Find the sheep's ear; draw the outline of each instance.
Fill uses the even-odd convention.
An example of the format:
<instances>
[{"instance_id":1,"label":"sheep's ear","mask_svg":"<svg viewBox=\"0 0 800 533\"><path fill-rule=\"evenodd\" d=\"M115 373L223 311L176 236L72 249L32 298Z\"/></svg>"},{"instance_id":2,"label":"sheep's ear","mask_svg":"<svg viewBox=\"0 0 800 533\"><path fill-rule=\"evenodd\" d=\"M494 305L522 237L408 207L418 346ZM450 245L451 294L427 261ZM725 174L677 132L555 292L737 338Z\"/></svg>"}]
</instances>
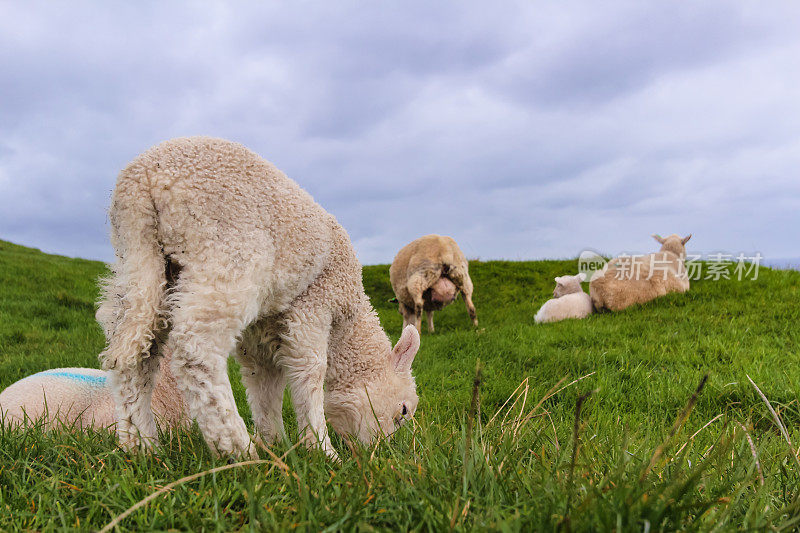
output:
<instances>
[{"instance_id":1,"label":"sheep's ear","mask_svg":"<svg viewBox=\"0 0 800 533\"><path fill-rule=\"evenodd\" d=\"M665 239L658 234L653 234L652 236L655 240L661 244L664 244L665 240Z\"/></svg>"},{"instance_id":2,"label":"sheep's ear","mask_svg":"<svg viewBox=\"0 0 800 533\"><path fill-rule=\"evenodd\" d=\"M692 234L689 234L689 235L683 238L681 242L685 245L691 238L692 236Z\"/></svg>"},{"instance_id":3,"label":"sheep's ear","mask_svg":"<svg viewBox=\"0 0 800 533\"><path fill-rule=\"evenodd\" d=\"M410 370L413 361L420 347L420 339L418 331L414 325L408 325L403 331L400 338L391 353L391 356L396 372L406 372Z\"/></svg>"},{"instance_id":4,"label":"sheep's ear","mask_svg":"<svg viewBox=\"0 0 800 533\"><path fill-rule=\"evenodd\" d=\"M577 276L581 282L584 282L586 279L587 274L584 272L580 272Z\"/></svg>"},{"instance_id":5,"label":"sheep's ear","mask_svg":"<svg viewBox=\"0 0 800 533\"><path fill-rule=\"evenodd\" d=\"M558 277L555 277L554 280L557 284L561 284L562 279L559 275Z\"/></svg>"}]
</instances>

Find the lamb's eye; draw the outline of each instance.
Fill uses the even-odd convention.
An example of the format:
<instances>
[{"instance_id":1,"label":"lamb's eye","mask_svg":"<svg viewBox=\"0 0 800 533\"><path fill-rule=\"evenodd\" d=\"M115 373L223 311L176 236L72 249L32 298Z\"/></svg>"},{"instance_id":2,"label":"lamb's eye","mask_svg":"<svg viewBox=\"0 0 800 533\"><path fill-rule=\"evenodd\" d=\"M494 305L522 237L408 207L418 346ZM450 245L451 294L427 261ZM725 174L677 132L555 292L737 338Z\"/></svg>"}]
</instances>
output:
<instances>
[{"instance_id":1,"label":"lamb's eye","mask_svg":"<svg viewBox=\"0 0 800 533\"><path fill-rule=\"evenodd\" d=\"M401 415L403 416L407 415L408 411L406 406L404 403L402 406L402 410Z\"/></svg>"}]
</instances>

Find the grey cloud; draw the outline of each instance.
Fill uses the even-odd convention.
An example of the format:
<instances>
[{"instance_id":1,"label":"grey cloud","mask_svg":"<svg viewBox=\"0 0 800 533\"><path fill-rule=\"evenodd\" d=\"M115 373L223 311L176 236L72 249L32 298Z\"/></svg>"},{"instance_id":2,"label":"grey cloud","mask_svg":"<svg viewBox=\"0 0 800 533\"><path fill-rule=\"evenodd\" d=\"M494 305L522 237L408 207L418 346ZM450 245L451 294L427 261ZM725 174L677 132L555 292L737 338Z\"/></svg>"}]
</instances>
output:
<instances>
[{"instance_id":1,"label":"grey cloud","mask_svg":"<svg viewBox=\"0 0 800 533\"><path fill-rule=\"evenodd\" d=\"M210 134L243 142L292 176L347 227L363 262L388 262L400 246L425 232L452 234L470 256L519 258L575 256L585 246L612 252L651 248L650 232L694 232L693 245L706 250L754 245L775 256L798 256L797 243L776 236L774 228L800 223L796 175L800 123L795 94L800 75L794 66L800 47L798 8L786 3L765 10L727 1L698 4L614 2L601 5L502 3L492 7L470 3L334 4L243 3L70 4L9 4L0 30L0 237L62 253L109 259L105 210L116 174L136 154L161 140L179 135Z\"/></svg>"}]
</instances>

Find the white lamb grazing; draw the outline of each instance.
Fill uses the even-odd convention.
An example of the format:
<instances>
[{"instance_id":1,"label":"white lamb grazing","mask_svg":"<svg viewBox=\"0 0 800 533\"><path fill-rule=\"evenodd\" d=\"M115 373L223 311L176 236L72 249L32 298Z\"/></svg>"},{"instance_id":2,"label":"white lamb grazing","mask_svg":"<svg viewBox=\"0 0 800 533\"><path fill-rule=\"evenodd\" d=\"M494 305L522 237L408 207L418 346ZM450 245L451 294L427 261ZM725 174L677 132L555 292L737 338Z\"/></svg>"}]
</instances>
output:
<instances>
[{"instance_id":1,"label":"white lamb grazing","mask_svg":"<svg viewBox=\"0 0 800 533\"><path fill-rule=\"evenodd\" d=\"M397 254L390 267L390 280L404 321L402 326L414 325L421 333L421 317L424 310L426 314L429 333L434 331L433 312L440 310L454 301L460 291L474 326L478 325L476 311L472 301L473 285L469 276L467 260L455 241L451 237L432 234L421 237L404 246Z\"/></svg>"},{"instance_id":2,"label":"white lamb grazing","mask_svg":"<svg viewBox=\"0 0 800 533\"><path fill-rule=\"evenodd\" d=\"M685 265L686 250L684 245L691 239L691 234L683 238L675 234L663 238L658 235L652 235L662 246L659 252L641 256L625 256L612 259L602 270L595 272L590 283L590 293L595 310L607 309L613 311L618 311L635 304L641 304L672 292L685 292L689 290L690 284Z\"/></svg>"},{"instance_id":3,"label":"white lamb grazing","mask_svg":"<svg viewBox=\"0 0 800 533\"><path fill-rule=\"evenodd\" d=\"M9 427L41 422L46 430L64 426L82 429L91 427L97 429L106 428L113 429L117 421L114 403L108 380L108 373L101 370L88 368L58 368L37 373L19 380L0 392L0 419ZM188 424L188 420L184 414L183 402L165 363L153 391L152 406L156 418L162 423L162 428Z\"/></svg>"},{"instance_id":4,"label":"white lamb grazing","mask_svg":"<svg viewBox=\"0 0 800 533\"><path fill-rule=\"evenodd\" d=\"M553 299L547 300L534 317L536 323L553 322L573 318L581 319L591 314L593 310L592 302L590 296L583 291L581 284L587 276L584 272L574 276L563 276L555 278L556 286L553 292Z\"/></svg>"},{"instance_id":5,"label":"white lamb grazing","mask_svg":"<svg viewBox=\"0 0 800 533\"><path fill-rule=\"evenodd\" d=\"M236 351L256 427L268 443L284 433L281 409L285 384L290 388L301 434L333 457L325 416L336 431L368 442L378 434L390 435L415 412L418 401L411 365L420 343L416 328L405 328L394 350L363 290L361 268L345 229L293 181L268 162L239 144L203 136L166 141L135 158L119 175L110 206L111 237L117 258L106 284L97 320L111 319L108 344L100 358L108 371L118 416L117 434L123 447L151 446L157 435L150 402L161 349L150 349L155 339L165 333L167 348L172 354L171 369L191 417L195 419L211 448L218 453L257 456L255 447L237 410L227 375L227 357Z\"/></svg>"}]
</instances>

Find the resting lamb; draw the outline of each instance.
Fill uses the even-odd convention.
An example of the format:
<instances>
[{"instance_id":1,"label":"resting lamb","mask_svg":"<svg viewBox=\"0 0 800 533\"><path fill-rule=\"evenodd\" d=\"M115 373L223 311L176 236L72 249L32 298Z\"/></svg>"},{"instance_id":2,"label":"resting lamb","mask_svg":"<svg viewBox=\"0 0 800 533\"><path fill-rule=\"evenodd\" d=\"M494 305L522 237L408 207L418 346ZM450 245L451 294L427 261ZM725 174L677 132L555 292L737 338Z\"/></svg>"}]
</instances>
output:
<instances>
[{"instance_id":1,"label":"resting lamb","mask_svg":"<svg viewBox=\"0 0 800 533\"><path fill-rule=\"evenodd\" d=\"M583 291L581 284L586 278L586 273L579 273L579 275L555 277L556 286L553 292L553 299L547 300L534 317L536 323L553 322L573 318L581 319L591 314L593 310L591 297Z\"/></svg>"}]
</instances>

